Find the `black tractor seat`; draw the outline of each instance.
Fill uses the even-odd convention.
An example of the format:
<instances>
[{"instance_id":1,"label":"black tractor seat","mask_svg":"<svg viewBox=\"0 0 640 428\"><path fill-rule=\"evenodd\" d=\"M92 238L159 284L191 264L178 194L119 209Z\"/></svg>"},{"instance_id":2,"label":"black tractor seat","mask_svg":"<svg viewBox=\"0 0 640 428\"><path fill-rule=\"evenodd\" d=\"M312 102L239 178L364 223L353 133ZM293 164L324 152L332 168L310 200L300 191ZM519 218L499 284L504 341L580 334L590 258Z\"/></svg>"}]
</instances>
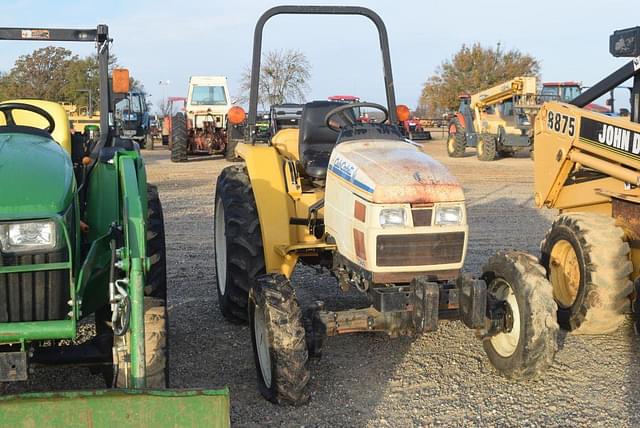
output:
<instances>
[{"instance_id":1,"label":"black tractor seat","mask_svg":"<svg viewBox=\"0 0 640 428\"><path fill-rule=\"evenodd\" d=\"M323 179L326 177L330 156L338 137L338 133L327 127L325 123L325 119L328 112L346 103L330 101L314 101L305 104L302 110L299 128L299 151L301 163L305 173L312 178L319 179Z\"/></svg>"}]
</instances>

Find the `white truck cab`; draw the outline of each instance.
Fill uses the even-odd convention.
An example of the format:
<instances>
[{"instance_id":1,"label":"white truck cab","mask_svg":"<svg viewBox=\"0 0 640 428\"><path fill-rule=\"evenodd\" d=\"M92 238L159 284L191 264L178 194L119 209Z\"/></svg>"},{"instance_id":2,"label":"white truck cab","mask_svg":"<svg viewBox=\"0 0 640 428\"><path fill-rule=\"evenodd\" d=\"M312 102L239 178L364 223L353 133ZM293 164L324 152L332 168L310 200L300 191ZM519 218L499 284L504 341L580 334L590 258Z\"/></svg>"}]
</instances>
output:
<instances>
[{"instance_id":1,"label":"white truck cab","mask_svg":"<svg viewBox=\"0 0 640 428\"><path fill-rule=\"evenodd\" d=\"M189 82L189 88L186 108L187 116L191 120L194 128L203 128L205 122L214 122L214 128L221 128L225 127L226 121L226 115L231 106L226 76L191 76Z\"/></svg>"}]
</instances>

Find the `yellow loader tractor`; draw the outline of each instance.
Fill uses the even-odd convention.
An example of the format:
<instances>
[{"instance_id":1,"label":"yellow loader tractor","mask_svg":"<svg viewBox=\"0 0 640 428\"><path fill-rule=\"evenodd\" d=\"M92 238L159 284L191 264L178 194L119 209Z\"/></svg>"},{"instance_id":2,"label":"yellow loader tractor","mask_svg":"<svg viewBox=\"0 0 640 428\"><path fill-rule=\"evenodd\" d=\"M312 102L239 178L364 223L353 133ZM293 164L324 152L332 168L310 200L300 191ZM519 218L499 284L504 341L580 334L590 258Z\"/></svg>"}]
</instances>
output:
<instances>
[{"instance_id":1,"label":"yellow loader tractor","mask_svg":"<svg viewBox=\"0 0 640 428\"><path fill-rule=\"evenodd\" d=\"M501 252L489 259L479 280L460 275L466 251L469 233L463 188L444 166L425 154L417 144L404 138L396 126L398 122L386 28L379 15L363 7L323 6L281 6L270 9L260 17L255 31L249 111L245 139L235 150L245 163L226 167L218 178L215 199L215 247L219 304L224 317L235 322L249 321L259 388L263 396L272 402L302 403L308 399L309 357L319 357L324 337L357 332L385 332L393 336L419 334L437 329L439 319L458 319L478 332L490 361L502 375L519 380L538 376L551 364L556 350L557 325L551 287L536 259L519 252ZM281 14L363 15L377 26L383 60L387 105L313 101L304 105L298 128L281 129L266 142L256 141L256 126L262 29L269 18ZM369 307L334 311L319 301L302 309L290 279L298 263L319 267L331 272L342 290L355 288L369 299ZM385 119L377 123L358 123L354 108L378 110Z\"/></svg>"},{"instance_id":2,"label":"yellow loader tractor","mask_svg":"<svg viewBox=\"0 0 640 428\"><path fill-rule=\"evenodd\" d=\"M640 313L638 298L640 290L640 38L640 27L614 32L610 39L610 51L615 56L635 57L626 64L569 103L553 102L545 103L535 119L535 202L540 207L559 209L559 214L541 244L541 261L547 270L558 307L558 320L561 327L576 333L595 334L609 333L619 326L629 311L631 298L636 316ZM613 117L587 110L584 107L632 77L633 83L631 102L631 119Z\"/></svg>"}]
</instances>

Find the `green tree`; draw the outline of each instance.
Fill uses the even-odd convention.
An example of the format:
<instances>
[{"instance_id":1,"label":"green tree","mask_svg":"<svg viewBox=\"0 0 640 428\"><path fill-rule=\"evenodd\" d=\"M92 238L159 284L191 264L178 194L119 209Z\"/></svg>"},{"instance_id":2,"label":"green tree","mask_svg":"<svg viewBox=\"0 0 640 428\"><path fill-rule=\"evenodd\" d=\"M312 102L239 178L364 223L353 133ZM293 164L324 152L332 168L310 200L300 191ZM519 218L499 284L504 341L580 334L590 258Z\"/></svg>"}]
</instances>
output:
<instances>
[{"instance_id":1,"label":"green tree","mask_svg":"<svg viewBox=\"0 0 640 428\"><path fill-rule=\"evenodd\" d=\"M434 116L457 109L459 102L459 95L465 93L472 94L518 76L539 75L540 62L532 56L515 49L507 51L501 51L499 43L497 48L484 48L478 42L471 46L463 45L459 51L449 60L445 60L427 80L423 87L420 99L420 108Z\"/></svg>"},{"instance_id":2,"label":"green tree","mask_svg":"<svg viewBox=\"0 0 640 428\"><path fill-rule=\"evenodd\" d=\"M88 107L90 91L93 111L98 111L100 106L98 58L96 54L81 58L64 48L49 46L35 50L30 54L19 57L10 71L5 73L0 73L0 100L15 98L35 98L61 102L68 102L76 105L83 110ZM142 83L131 77L131 90L143 91L144 87ZM109 61L109 71L118 67L117 58L112 55Z\"/></svg>"}]
</instances>

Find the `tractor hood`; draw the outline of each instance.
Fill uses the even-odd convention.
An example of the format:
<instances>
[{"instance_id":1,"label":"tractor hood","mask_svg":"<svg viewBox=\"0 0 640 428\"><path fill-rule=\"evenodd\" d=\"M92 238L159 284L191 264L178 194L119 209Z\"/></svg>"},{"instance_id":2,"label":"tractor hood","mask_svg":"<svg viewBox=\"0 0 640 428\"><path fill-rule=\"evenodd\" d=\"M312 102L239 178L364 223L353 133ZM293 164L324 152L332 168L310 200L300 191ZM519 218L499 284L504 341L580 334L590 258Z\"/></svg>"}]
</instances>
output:
<instances>
[{"instance_id":1,"label":"tractor hood","mask_svg":"<svg viewBox=\"0 0 640 428\"><path fill-rule=\"evenodd\" d=\"M400 203L427 204L441 202L457 202L464 201L464 195L460 184L444 165L427 155L415 143L399 140L359 140L338 144L333 151L328 170L351 184L355 190L370 202L384 204Z\"/></svg>"},{"instance_id":2,"label":"tractor hood","mask_svg":"<svg viewBox=\"0 0 640 428\"><path fill-rule=\"evenodd\" d=\"M39 218L45 218L64 211L73 200L74 180L72 163L68 154L61 146L51 139L41 136L23 133L0 133L0 220Z\"/></svg>"}]
</instances>

